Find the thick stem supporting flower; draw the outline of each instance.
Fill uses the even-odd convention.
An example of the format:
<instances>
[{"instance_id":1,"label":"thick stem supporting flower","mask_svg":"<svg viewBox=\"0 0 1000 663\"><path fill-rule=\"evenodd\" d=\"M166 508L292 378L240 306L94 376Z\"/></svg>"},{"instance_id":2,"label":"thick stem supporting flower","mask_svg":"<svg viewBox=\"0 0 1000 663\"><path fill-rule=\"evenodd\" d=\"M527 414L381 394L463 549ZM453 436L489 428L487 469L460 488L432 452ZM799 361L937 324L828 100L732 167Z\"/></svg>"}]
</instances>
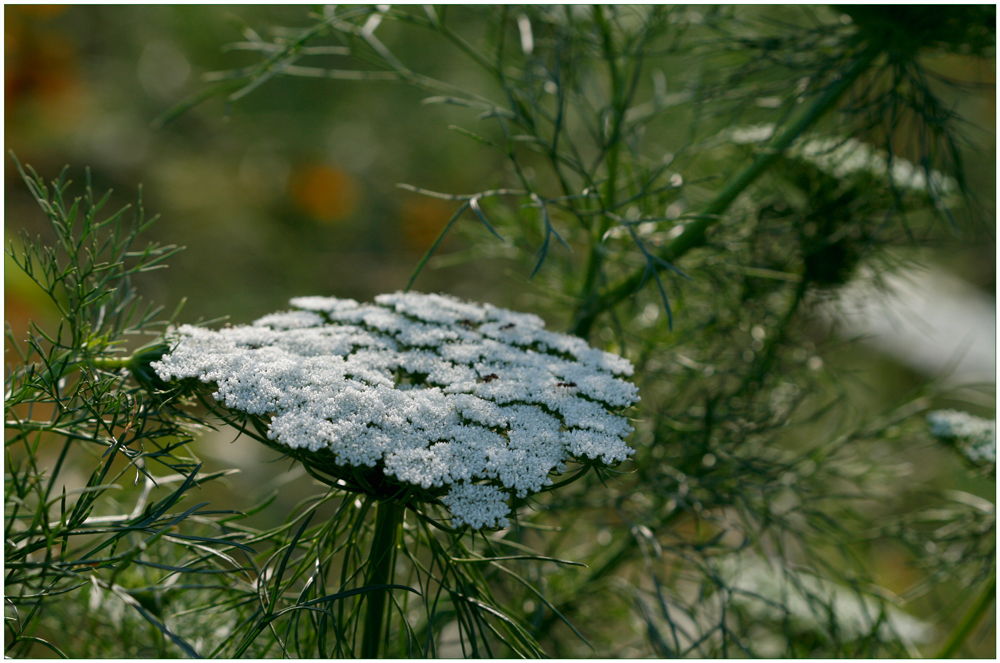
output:
<instances>
[{"instance_id":1,"label":"thick stem supporting flower","mask_svg":"<svg viewBox=\"0 0 1000 663\"><path fill-rule=\"evenodd\" d=\"M374 537L368 559L368 575L366 585L371 586L391 584L397 544L402 525L405 506L394 500L386 500L377 505ZM390 621L386 618L389 589L373 590L368 593L368 604L363 637L361 657L369 659L378 658L380 654L379 648Z\"/></svg>"}]
</instances>

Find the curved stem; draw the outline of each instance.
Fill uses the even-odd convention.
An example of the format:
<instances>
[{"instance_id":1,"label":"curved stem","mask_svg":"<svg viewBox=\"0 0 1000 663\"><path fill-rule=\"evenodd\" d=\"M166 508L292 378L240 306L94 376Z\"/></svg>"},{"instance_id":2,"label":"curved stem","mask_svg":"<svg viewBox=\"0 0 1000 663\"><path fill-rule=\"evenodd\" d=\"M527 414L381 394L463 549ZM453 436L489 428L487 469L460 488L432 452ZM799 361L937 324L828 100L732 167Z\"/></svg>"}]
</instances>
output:
<instances>
[{"instance_id":1,"label":"curved stem","mask_svg":"<svg viewBox=\"0 0 1000 663\"><path fill-rule=\"evenodd\" d=\"M956 653L965 642L969 635L974 631L989 608L995 602L996 590L996 575L995 569L973 604L960 621L942 648L934 657L940 659L949 658Z\"/></svg>"},{"instance_id":2,"label":"curved stem","mask_svg":"<svg viewBox=\"0 0 1000 663\"><path fill-rule=\"evenodd\" d=\"M374 537L368 559L368 576L366 585L386 585L391 584L397 544L402 523L405 506L394 500L380 502L377 506ZM361 658L371 659L378 658L380 654L380 646L390 620L385 618L389 589L372 591L368 593L368 605L363 636Z\"/></svg>"},{"instance_id":3,"label":"curved stem","mask_svg":"<svg viewBox=\"0 0 1000 663\"><path fill-rule=\"evenodd\" d=\"M707 230L719 220L734 200L785 153L794 141L837 104L840 99L869 67L882 50L876 45L868 45L839 79L828 87L748 166L736 175L724 189L703 208L699 210L693 221L687 225L684 231L661 252L660 257L666 265L672 263L690 250L704 245L707 239ZM632 294L647 279L645 267L611 287L594 300L581 302L570 333L586 338L597 316ZM659 270L665 267L657 262L652 268Z\"/></svg>"}]
</instances>

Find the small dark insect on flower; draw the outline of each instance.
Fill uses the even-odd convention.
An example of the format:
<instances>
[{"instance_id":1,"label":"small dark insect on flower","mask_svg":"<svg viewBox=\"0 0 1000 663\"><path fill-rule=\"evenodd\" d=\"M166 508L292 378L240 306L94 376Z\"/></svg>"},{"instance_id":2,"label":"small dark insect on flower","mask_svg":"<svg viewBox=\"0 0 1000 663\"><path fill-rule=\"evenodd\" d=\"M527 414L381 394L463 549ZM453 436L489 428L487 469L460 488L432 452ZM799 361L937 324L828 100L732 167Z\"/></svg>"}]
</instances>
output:
<instances>
[{"instance_id":1,"label":"small dark insect on flower","mask_svg":"<svg viewBox=\"0 0 1000 663\"><path fill-rule=\"evenodd\" d=\"M513 323L508 323L498 328L501 330L508 330L514 328L516 325Z\"/></svg>"},{"instance_id":2,"label":"small dark insect on flower","mask_svg":"<svg viewBox=\"0 0 1000 663\"><path fill-rule=\"evenodd\" d=\"M470 329L474 327L473 321L466 319L461 319L457 321L457 324Z\"/></svg>"},{"instance_id":3,"label":"small dark insect on flower","mask_svg":"<svg viewBox=\"0 0 1000 663\"><path fill-rule=\"evenodd\" d=\"M485 376L480 379L480 382L484 383L488 383L494 380L499 378L499 377L496 373L492 373L490 374Z\"/></svg>"},{"instance_id":4,"label":"small dark insect on flower","mask_svg":"<svg viewBox=\"0 0 1000 663\"><path fill-rule=\"evenodd\" d=\"M572 388L570 387L575 387L578 385L574 382L568 382L560 381L559 383L558 381L556 386L561 387L565 387Z\"/></svg>"}]
</instances>

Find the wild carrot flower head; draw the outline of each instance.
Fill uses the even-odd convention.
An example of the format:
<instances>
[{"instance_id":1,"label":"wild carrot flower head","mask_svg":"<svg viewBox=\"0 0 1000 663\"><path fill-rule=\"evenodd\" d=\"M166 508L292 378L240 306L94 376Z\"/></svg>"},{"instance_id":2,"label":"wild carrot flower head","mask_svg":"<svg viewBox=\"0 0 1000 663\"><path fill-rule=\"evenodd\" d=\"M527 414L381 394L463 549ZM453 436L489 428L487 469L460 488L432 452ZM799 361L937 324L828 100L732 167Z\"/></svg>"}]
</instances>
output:
<instances>
[{"instance_id":1,"label":"wild carrot flower head","mask_svg":"<svg viewBox=\"0 0 1000 663\"><path fill-rule=\"evenodd\" d=\"M432 294L397 293L377 296L374 305L327 297L301 297L290 300L295 310L267 315L250 325L213 330L189 326L179 328L174 348L153 366L162 380L196 378L217 388L212 396L228 410L267 420L266 438L307 464L337 478L339 484L383 496L401 490L412 499L438 499L450 509L454 523L475 528L507 526L508 495L524 496L544 489L571 461L612 466L633 453L623 440L632 430L621 411L639 401L636 386L618 377L632 375L633 367L626 359L588 346L579 338L547 331L540 317Z\"/></svg>"},{"instance_id":2,"label":"wild carrot flower head","mask_svg":"<svg viewBox=\"0 0 1000 663\"><path fill-rule=\"evenodd\" d=\"M958 451L973 465L995 469L996 463L996 421L984 419L961 411L951 410L939 410L928 413L927 418L930 432L933 436L955 445Z\"/></svg>"}]
</instances>

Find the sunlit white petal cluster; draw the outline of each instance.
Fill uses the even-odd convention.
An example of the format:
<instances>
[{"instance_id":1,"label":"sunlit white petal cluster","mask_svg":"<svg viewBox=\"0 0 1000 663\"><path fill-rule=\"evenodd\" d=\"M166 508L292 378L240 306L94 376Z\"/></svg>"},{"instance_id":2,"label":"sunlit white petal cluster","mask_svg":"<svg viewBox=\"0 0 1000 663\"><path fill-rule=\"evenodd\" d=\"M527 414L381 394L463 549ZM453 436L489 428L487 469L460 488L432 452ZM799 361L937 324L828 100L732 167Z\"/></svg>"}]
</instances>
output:
<instances>
[{"instance_id":1,"label":"sunlit white petal cluster","mask_svg":"<svg viewBox=\"0 0 1000 663\"><path fill-rule=\"evenodd\" d=\"M953 442L961 453L971 462L976 465L996 465L996 422L978 417L965 412L954 410L940 410L928 413L927 418L931 434L939 438Z\"/></svg>"},{"instance_id":2,"label":"sunlit white petal cluster","mask_svg":"<svg viewBox=\"0 0 1000 663\"><path fill-rule=\"evenodd\" d=\"M173 350L152 366L163 380L194 378L216 386L214 398L229 409L270 418L268 437L289 448L332 451L339 466L379 467L396 481L428 489L447 488L442 499L456 522L477 528L506 526L509 493L523 497L552 483L550 474L564 472L568 460L612 464L625 460L633 451L623 440L632 430L621 411L639 400L636 386L618 377L631 375L634 367L622 357L593 348L579 338L548 331L538 316L431 294L399 293L378 296L373 304L326 297L301 297L290 300L296 310L268 315L249 325L212 330L190 326L180 327Z\"/></svg>"}]
</instances>

